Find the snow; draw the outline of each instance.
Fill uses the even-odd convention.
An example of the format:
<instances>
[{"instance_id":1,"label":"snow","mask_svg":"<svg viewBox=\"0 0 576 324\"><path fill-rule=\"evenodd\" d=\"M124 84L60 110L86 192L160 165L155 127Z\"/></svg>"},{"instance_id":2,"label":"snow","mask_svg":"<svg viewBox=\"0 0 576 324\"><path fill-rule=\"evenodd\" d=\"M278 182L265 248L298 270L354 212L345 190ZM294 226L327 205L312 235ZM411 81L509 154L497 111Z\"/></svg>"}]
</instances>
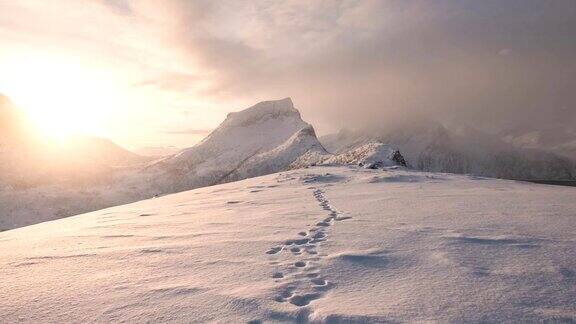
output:
<instances>
[{"instance_id":1,"label":"snow","mask_svg":"<svg viewBox=\"0 0 576 324\"><path fill-rule=\"evenodd\" d=\"M576 232L574 188L465 176L394 169L374 170L350 166L317 166L174 194L0 233L0 312L3 322L283 322L565 322L576 321Z\"/></svg>"},{"instance_id":2,"label":"snow","mask_svg":"<svg viewBox=\"0 0 576 324\"><path fill-rule=\"evenodd\" d=\"M313 128L310 126L302 129L296 133L284 143L272 150L252 157L245 162L237 171L237 178L242 179L280 171L284 170L300 157L304 155L313 154L319 154L323 155L327 153L318 141Z\"/></svg>"}]
</instances>

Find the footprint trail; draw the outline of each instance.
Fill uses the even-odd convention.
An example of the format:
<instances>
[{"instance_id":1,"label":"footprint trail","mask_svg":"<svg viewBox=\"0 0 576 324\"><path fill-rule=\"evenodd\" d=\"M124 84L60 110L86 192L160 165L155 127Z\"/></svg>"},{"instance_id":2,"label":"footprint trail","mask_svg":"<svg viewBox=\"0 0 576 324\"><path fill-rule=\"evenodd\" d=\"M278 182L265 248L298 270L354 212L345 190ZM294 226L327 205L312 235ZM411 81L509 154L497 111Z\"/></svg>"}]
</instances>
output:
<instances>
[{"instance_id":1,"label":"footprint trail","mask_svg":"<svg viewBox=\"0 0 576 324\"><path fill-rule=\"evenodd\" d=\"M329 238L329 230L336 222L349 219L352 217L342 215L329 201L322 190L312 187L314 197L322 211L325 215L313 226L297 233L294 238L287 240L282 244L271 247L266 253L275 258L282 258L283 262L276 262L270 263L277 266L277 270L273 271L271 277L278 285L274 300L280 303L288 302L297 307L306 307L313 301L321 297L334 285L322 276L319 266L322 257L318 256L318 250Z\"/></svg>"}]
</instances>

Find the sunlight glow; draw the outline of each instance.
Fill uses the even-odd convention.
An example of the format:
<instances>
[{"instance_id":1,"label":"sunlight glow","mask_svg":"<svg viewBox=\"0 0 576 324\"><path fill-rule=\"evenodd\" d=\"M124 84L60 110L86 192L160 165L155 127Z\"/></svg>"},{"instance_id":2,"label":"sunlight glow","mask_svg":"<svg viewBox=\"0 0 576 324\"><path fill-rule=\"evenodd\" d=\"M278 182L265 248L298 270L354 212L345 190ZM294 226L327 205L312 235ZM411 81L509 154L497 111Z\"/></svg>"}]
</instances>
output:
<instances>
[{"instance_id":1,"label":"sunlight glow","mask_svg":"<svg viewBox=\"0 0 576 324\"><path fill-rule=\"evenodd\" d=\"M72 60L57 59L53 57L37 55L33 57L17 58L11 65L3 66L2 79L0 83L0 91L7 95L28 114L31 120L44 134L61 140L72 134L97 135L102 135L106 127L106 120L112 118L115 109L120 99L110 80L115 80L110 76Z\"/></svg>"}]
</instances>

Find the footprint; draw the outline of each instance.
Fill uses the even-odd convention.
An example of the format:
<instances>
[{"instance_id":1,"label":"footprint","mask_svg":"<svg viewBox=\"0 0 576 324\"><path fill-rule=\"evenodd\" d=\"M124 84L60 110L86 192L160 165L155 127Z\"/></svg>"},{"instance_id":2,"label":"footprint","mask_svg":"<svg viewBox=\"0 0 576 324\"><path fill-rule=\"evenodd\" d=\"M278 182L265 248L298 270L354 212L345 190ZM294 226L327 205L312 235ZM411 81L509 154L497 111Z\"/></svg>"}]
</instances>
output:
<instances>
[{"instance_id":1,"label":"footprint","mask_svg":"<svg viewBox=\"0 0 576 324\"><path fill-rule=\"evenodd\" d=\"M289 287L291 288L287 288L274 298L275 301L280 302L284 302L288 299L294 296L293 290L295 289L293 288Z\"/></svg>"},{"instance_id":2,"label":"footprint","mask_svg":"<svg viewBox=\"0 0 576 324\"><path fill-rule=\"evenodd\" d=\"M326 280L317 278L319 279L314 279L310 281L316 286L319 287L324 287L328 285L328 282Z\"/></svg>"},{"instance_id":3,"label":"footprint","mask_svg":"<svg viewBox=\"0 0 576 324\"><path fill-rule=\"evenodd\" d=\"M299 254L301 253L301 249L297 247L294 247L290 249L291 252L295 254Z\"/></svg>"},{"instance_id":4,"label":"footprint","mask_svg":"<svg viewBox=\"0 0 576 324\"><path fill-rule=\"evenodd\" d=\"M302 239L289 240L284 243L287 245L293 245L291 244L298 245L303 245L309 242L311 240L307 238L304 238Z\"/></svg>"},{"instance_id":5,"label":"footprint","mask_svg":"<svg viewBox=\"0 0 576 324\"><path fill-rule=\"evenodd\" d=\"M323 232L320 231L316 232L313 236L313 238L317 239L321 239L326 237L326 234Z\"/></svg>"},{"instance_id":6,"label":"footprint","mask_svg":"<svg viewBox=\"0 0 576 324\"><path fill-rule=\"evenodd\" d=\"M305 247L306 252L313 254L316 254L311 252L315 252L316 246L316 244L310 244ZM314 243L318 243L316 242L311 242Z\"/></svg>"},{"instance_id":7,"label":"footprint","mask_svg":"<svg viewBox=\"0 0 576 324\"><path fill-rule=\"evenodd\" d=\"M296 306L302 307L307 305L312 301L321 297L320 294L314 293L310 293L308 294L300 295L296 295L292 296L289 300L290 303Z\"/></svg>"},{"instance_id":8,"label":"footprint","mask_svg":"<svg viewBox=\"0 0 576 324\"><path fill-rule=\"evenodd\" d=\"M296 291L296 287L287 287L273 298L278 302L289 302L295 306L302 307L309 305L312 301L322 297L326 290L331 288L333 284L320 277L316 263L327 255L316 251L320 243L327 240L329 228L328 227L335 224L335 221L340 221L352 218L342 216L324 195L322 190L314 188L313 195L321 209L326 211L323 219L314 225L307 224L307 230L301 231L296 234L301 238L286 240L282 246L273 247L266 253L271 254L276 254L280 252L284 249L288 250L294 255L308 254L305 261L297 261L293 263L294 268L291 270L303 269L295 272L293 277L290 276L298 286L305 283L307 288L305 291ZM283 272L274 272L271 277L278 280L274 281L280 284L282 278L285 278Z\"/></svg>"},{"instance_id":9,"label":"footprint","mask_svg":"<svg viewBox=\"0 0 576 324\"><path fill-rule=\"evenodd\" d=\"M267 254L271 255L279 253L283 248L281 247L273 247L269 249L266 253Z\"/></svg>"},{"instance_id":10,"label":"footprint","mask_svg":"<svg viewBox=\"0 0 576 324\"><path fill-rule=\"evenodd\" d=\"M294 266L300 268L302 268L306 266L306 262L302 261L299 261L295 263Z\"/></svg>"},{"instance_id":11,"label":"footprint","mask_svg":"<svg viewBox=\"0 0 576 324\"><path fill-rule=\"evenodd\" d=\"M263 323L262 320L251 320L246 323L248 324L261 324Z\"/></svg>"},{"instance_id":12,"label":"footprint","mask_svg":"<svg viewBox=\"0 0 576 324\"><path fill-rule=\"evenodd\" d=\"M326 234L322 232L316 232L311 241L309 242L313 244L320 242L322 242L326 240Z\"/></svg>"}]
</instances>

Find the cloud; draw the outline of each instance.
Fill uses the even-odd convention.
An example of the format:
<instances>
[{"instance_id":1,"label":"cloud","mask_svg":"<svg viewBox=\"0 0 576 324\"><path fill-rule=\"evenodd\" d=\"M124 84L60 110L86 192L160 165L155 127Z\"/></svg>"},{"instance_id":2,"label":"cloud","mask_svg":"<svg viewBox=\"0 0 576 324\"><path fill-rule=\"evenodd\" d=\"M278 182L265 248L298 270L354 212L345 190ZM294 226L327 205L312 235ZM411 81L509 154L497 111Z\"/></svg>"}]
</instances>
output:
<instances>
[{"instance_id":1,"label":"cloud","mask_svg":"<svg viewBox=\"0 0 576 324\"><path fill-rule=\"evenodd\" d=\"M36 38L55 40L64 48L86 50L96 62L110 60L127 74L137 93L156 93L157 99L149 109L177 115L181 109L191 109L190 123L199 122L193 129L209 128L229 111L244 108L258 101L290 96L307 120L327 131L339 127L362 127L369 123L383 123L405 116L420 115L459 122L472 122L479 127L492 127L498 124L528 124L547 119L560 107L575 110L576 43L572 34L576 27L576 3L571 0L544 1L534 0L437 0L379 0L287 1L179 0L84 0L66 4L66 17L52 6L36 3L48 13L35 25L33 34ZM32 27L23 25L21 10L0 15L0 36L3 25L12 30L25 30ZM185 129L190 126L178 124L178 128Z\"/></svg>"},{"instance_id":2,"label":"cloud","mask_svg":"<svg viewBox=\"0 0 576 324\"><path fill-rule=\"evenodd\" d=\"M508 119L525 112L529 115L543 115L553 106L573 105L575 97L568 89L576 85L574 79L576 44L570 41L572 31L576 29L576 5L571 1L542 2L538 1L408 1L390 0L386 1L328 1L324 2L274 1L239 2L235 1L171 1L164 12L178 17L171 31L187 58L203 67L200 77L207 81L199 93L223 100L239 97L261 99L291 96L305 115L321 123L339 125L355 122L360 125L369 120L385 119L398 114L429 114L440 119L446 116L489 121L496 116Z\"/></svg>"}]
</instances>

